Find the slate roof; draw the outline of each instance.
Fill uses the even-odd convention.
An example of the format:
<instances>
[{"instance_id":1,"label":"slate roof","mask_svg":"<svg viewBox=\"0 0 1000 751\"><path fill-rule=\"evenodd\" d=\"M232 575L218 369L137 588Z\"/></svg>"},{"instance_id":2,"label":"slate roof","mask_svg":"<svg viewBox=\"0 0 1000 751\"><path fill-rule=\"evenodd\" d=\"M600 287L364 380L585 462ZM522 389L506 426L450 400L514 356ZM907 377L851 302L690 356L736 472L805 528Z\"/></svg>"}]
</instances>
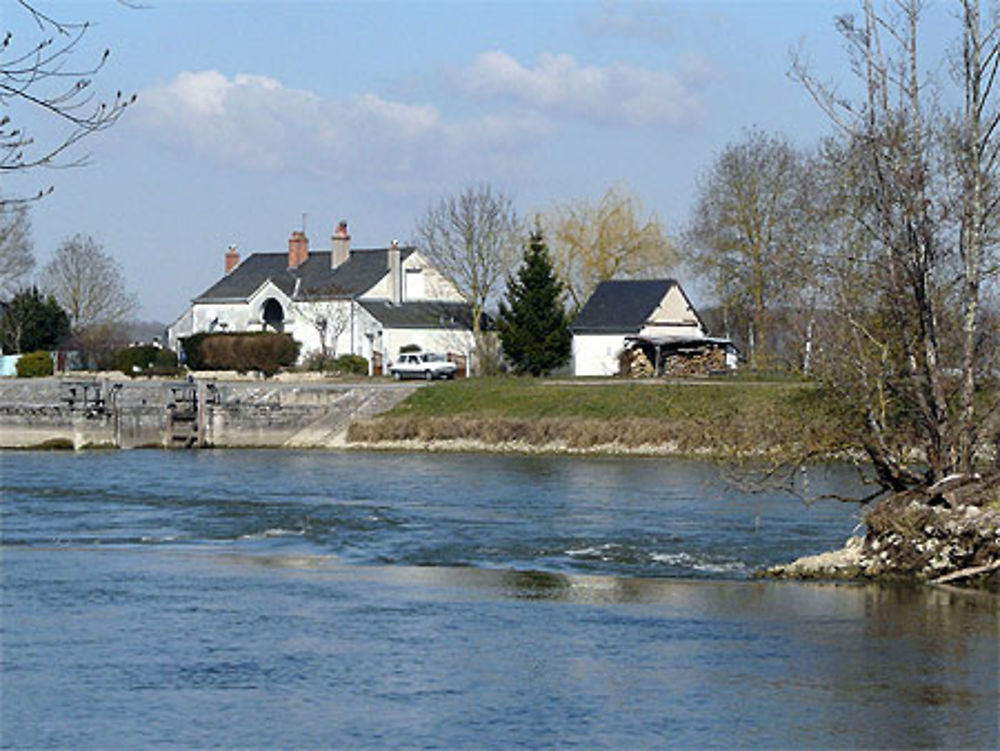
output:
<instances>
[{"instance_id":1,"label":"slate roof","mask_svg":"<svg viewBox=\"0 0 1000 751\"><path fill-rule=\"evenodd\" d=\"M233 270L196 298L194 302L246 301L268 279L292 299L324 299L357 297L370 289L388 273L388 248L351 250L347 260L334 270L330 268L330 252L310 252L308 258L296 268L288 268L288 252L253 254L246 258ZM401 248L401 257L404 261L415 248Z\"/></svg>"},{"instance_id":2,"label":"slate roof","mask_svg":"<svg viewBox=\"0 0 1000 751\"><path fill-rule=\"evenodd\" d=\"M601 282L579 312L570 328L573 333L637 333L654 312L671 287L680 285L673 279L655 280L616 280Z\"/></svg>"},{"instance_id":3,"label":"slate roof","mask_svg":"<svg viewBox=\"0 0 1000 751\"><path fill-rule=\"evenodd\" d=\"M417 301L394 304L384 300L360 300L359 305L367 311L386 328L418 328L459 329L468 330L472 328L471 307L465 303L437 301Z\"/></svg>"}]
</instances>

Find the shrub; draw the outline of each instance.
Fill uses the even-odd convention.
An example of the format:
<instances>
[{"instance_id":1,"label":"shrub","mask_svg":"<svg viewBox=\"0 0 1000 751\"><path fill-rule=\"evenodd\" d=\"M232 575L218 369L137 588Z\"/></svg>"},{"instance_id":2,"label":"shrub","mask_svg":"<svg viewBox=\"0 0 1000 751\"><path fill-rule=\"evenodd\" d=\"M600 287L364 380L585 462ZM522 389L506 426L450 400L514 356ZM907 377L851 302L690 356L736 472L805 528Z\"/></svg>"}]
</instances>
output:
<instances>
[{"instance_id":1,"label":"shrub","mask_svg":"<svg viewBox=\"0 0 1000 751\"><path fill-rule=\"evenodd\" d=\"M205 369L204 361L201 351L201 346L205 339L213 335L206 333L198 333L188 337L184 338L180 340L179 348L183 355L182 362L189 368L193 370L198 370Z\"/></svg>"},{"instance_id":2,"label":"shrub","mask_svg":"<svg viewBox=\"0 0 1000 751\"><path fill-rule=\"evenodd\" d=\"M326 355L321 352L316 351L307 355L302 364L302 369L306 371L315 372L325 372L331 369L332 360L329 355Z\"/></svg>"},{"instance_id":3,"label":"shrub","mask_svg":"<svg viewBox=\"0 0 1000 751\"><path fill-rule=\"evenodd\" d=\"M421 352L421 347L416 344L407 344L400 347L400 354L408 353Z\"/></svg>"},{"instance_id":4,"label":"shrub","mask_svg":"<svg viewBox=\"0 0 1000 751\"><path fill-rule=\"evenodd\" d=\"M36 351L24 355L17 361L16 368L17 376L23 378L51 376L54 370L51 354L44 351Z\"/></svg>"},{"instance_id":5,"label":"shrub","mask_svg":"<svg viewBox=\"0 0 1000 751\"><path fill-rule=\"evenodd\" d=\"M368 359L358 355L349 354L338 357L330 363L329 368L338 374L351 375L367 375L369 371Z\"/></svg>"},{"instance_id":6,"label":"shrub","mask_svg":"<svg viewBox=\"0 0 1000 751\"><path fill-rule=\"evenodd\" d=\"M115 352L115 367L123 373L130 376L140 375L174 375L178 372L177 357L173 351L148 345L121 348Z\"/></svg>"},{"instance_id":7,"label":"shrub","mask_svg":"<svg viewBox=\"0 0 1000 751\"><path fill-rule=\"evenodd\" d=\"M153 364L153 368L158 370L162 369L176 371L178 368L178 357L176 353L171 350L160 348L157 351Z\"/></svg>"},{"instance_id":8,"label":"shrub","mask_svg":"<svg viewBox=\"0 0 1000 751\"><path fill-rule=\"evenodd\" d=\"M234 370L240 372L259 371L270 377L282 367L294 365L297 359L300 346L290 335L267 332L257 333L217 334L197 334L182 340L188 367L195 370L201 369Z\"/></svg>"}]
</instances>

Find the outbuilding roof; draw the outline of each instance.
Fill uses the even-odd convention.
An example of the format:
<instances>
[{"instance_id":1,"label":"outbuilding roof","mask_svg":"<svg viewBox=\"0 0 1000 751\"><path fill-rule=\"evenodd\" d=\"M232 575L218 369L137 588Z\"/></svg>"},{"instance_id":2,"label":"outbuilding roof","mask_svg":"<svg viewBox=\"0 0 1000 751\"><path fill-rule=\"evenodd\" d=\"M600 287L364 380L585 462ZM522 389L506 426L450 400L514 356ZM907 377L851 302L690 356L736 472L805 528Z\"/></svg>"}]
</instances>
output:
<instances>
[{"instance_id":1,"label":"outbuilding roof","mask_svg":"<svg viewBox=\"0 0 1000 751\"><path fill-rule=\"evenodd\" d=\"M458 329L467 330L472 328L472 318L470 305L462 302L428 301L413 301L394 304L385 300L359 300L359 305L372 315L381 324L387 328L413 328Z\"/></svg>"},{"instance_id":2,"label":"outbuilding roof","mask_svg":"<svg viewBox=\"0 0 1000 751\"><path fill-rule=\"evenodd\" d=\"M389 248L351 250L348 259L338 267L331 269L331 252L310 252L308 258L296 268L288 268L288 252L257 253L248 257L233 270L196 298L194 302L244 301L269 280L292 299L341 299L359 296L377 284L389 271ZM410 247L400 249L401 259L405 260L415 249Z\"/></svg>"},{"instance_id":3,"label":"outbuilding roof","mask_svg":"<svg viewBox=\"0 0 1000 751\"><path fill-rule=\"evenodd\" d=\"M649 319L672 287L676 286L684 294L678 283L672 279L653 280L614 280L601 282L579 312L570 330L576 333L637 333Z\"/></svg>"}]
</instances>

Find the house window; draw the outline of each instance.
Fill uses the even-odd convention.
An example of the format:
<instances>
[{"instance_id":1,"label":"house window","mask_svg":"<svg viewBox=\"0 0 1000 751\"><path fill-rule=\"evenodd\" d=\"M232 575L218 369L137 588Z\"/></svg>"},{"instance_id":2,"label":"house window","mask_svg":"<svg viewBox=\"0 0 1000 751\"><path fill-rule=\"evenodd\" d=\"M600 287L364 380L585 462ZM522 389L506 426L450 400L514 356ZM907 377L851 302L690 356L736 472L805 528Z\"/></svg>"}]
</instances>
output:
<instances>
[{"instance_id":1,"label":"house window","mask_svg":"<svg viewBox=\"0 0 1000 751\"><path fill-rule=\"evenodd\" d=\"M420 268L406 269L404 280L404 299L410 300L415 299L424 299L426 296L424 276Z\"/></svg>"}]
</instances>

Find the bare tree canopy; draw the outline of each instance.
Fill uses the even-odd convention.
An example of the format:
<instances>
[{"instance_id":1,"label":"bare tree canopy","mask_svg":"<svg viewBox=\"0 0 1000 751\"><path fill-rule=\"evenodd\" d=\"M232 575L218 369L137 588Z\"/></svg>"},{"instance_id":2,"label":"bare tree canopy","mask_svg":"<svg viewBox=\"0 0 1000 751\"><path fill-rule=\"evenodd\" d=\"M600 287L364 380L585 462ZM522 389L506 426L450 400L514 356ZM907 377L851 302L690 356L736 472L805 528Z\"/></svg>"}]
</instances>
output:
<instances>
[{"instance_id":1,"label":"bare tree canopy","mask_svg":"<svg viewBox=\"0 0 1000 751\"><path fill-rule=\"evenodd\" d=\"M94 61L82 67L70 65L90 27L89 22L69 22L58 20L41 10L38 3L17 0L17 4L29 17L39 33L32 39L21 39L8 29L0 40L0 174L29 171L43 166L74 166L86 163L86 155L63 159L69 149L83 139L112 126L135 100L135 95L124 95L120 90L109 100L98 99L93 90L93 78L103 67L111 51L106 50ZM62 133L54 141L37 142L26 126L28 112L51 122ZM49 187L28 198L0 197L0 203L30 200L49 192Z\"/></svg>"},{"instance_id":2,"label":"bare tree canopy","mask_svg":"<svg viewBox=\"0 0 1000 751\"><path fill-rule=\"evenodd\" d=\"M582 200L556 205L544 220L552 243L555 266L574 308L580 308L600 282L618 278L652 278L661 276L677 263L678 254L666 234L663 226L655 214L646 215L640 199L623 187L615 186L608 189L596 206Z\"/></svg>"},{"instance_id":3,"label":"bare tree canopy","mask_svg":"<svg viewBox=\"0 0 1000 751\"><path fill-rule=\"evenodd\" d=\"M320 344L320 356L324 359L337 357L337 347L340 336L350 326L350 303L344 301L332 300L322 301L316 300L304 305L297 306L296 313L309 323L317 333Z\"/></svg>"},{"instance_id":4,"label":"bare tree canopy","mask_svg":"<svg viewBox=\"0 0 1000 751\"><path fill-rule=\"evenodd\" d=\"M752 367L768 365L768 318L771 309L787 289L789 280L801 276L810 241L807 230L810 225L806 188L807 160L784 136L768 134L753 128L739 141L728 145L701 180L693 220L687 236L693 252L693 265L705 273L714 286L716 294L725 311L727 328L734 313L748 324L747 353Z\"/></svg>"},{"instance_id":5,"label":"bare tree canopy","mask_svg":"<svg viewBox=\"0 0 1000 751\"><path fill-rule=\"evenodd\" d=\"M997 441L996 403L977 404L977 386L996 372L997 355L984 331L983 286L995 285L1000 176L997 172L999 111L994 89L1000 58L996 4L990 2L987 17L981 16L978 0L962 1L952 91L922 71L918 44L922 5L916 0L901 0L878 7L866 0L859 17L844 16L837 20L865 94L858 102L844 99L833 87L818 80L799 59L793 69L838 129L838 137L825 145L832 248L821 269L834 316L825 334L820 373L847 403L863 414L867 432L860 438L885 488L898 489L972 471L985 440ZM951 113L941 103L949 99L963 103Z\"/></svg>"},{"instance_id":6,"label":"bare tree canopy","mask_svg":"<svg viewBox=\"0 0 1000 751\"><path fill-rule=\"evenodd\" d=\"M0 296L6 297L13 293L22 281L33 269L35 264L30 233L30 222L26 207L22 205L5 204L0 199Z\"/></svg>"},{"instance_id":7,"label":"bare tree canopy","mask_svg":"<svg viewBox=\"0 0 1000 751\"><path fill-rule=\"evenodd\" d=\"M417 242L442 274L452 282L472 309L473 329L477 352L477 367L482 367L486 349L481 328L481 319L487 304L497 298L502 285L514 262L519 242L520 224L511 198L486 183L468 187L457 194L444 197L435 205L431 206L416 225Z\"/></svg>"},{"instance_id":8,"label":"bare tree canopy","mask_svg":"<svg viewBox=\"0 0 1000 751\"><path fill-rule=\"evenodd\" d=\"M122 323L138 309L137 299L127 291L124 277L118 263L89 237L77 235L61 244L53 258L42 270L41 285L46 292L53 295L61 307L69 314L73 332L77 333L95 326L106 326Z\"/></svg>"}]
</instances>

